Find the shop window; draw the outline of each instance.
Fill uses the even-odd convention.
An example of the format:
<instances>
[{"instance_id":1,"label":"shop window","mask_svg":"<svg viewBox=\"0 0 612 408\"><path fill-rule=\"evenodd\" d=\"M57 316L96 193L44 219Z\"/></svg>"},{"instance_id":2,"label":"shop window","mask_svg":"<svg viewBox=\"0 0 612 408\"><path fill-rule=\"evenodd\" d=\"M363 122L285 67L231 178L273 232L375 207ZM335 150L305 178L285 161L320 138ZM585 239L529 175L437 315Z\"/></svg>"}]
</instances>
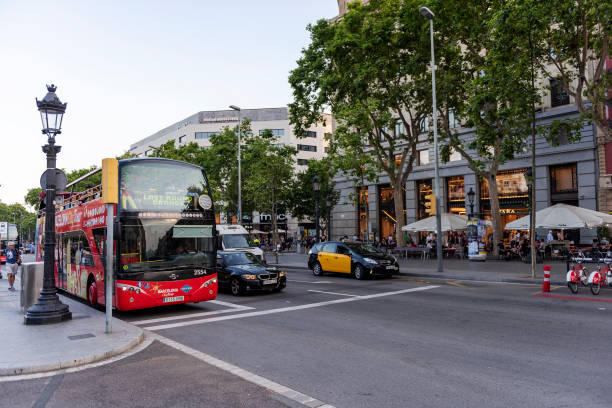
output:
<instances>
[{"instance_id":1,"label":"shop window","mask_svg":"<svg viewBox=\"0 0 612 408\"><path fill-rule=\"evenodd\" d=\"M398 120L395 125L395 129L394 130L396 139L397 138L401 137L404 133L403 128L403 122L400 120Z\"/></svg>"},{"instance_id":2,"label":"shop window","mask_svg":"<svg viewBox=\"0 0 612 408\"><path fill-rule=\"evenodd\" d=\"M464 176L455 176L453 177L447 177L447 188L448 204L447 202L448 212L458 214L465 214L465 193Z\"/></svg>"},{"instance_id":3,"label":"shop window","mask_svg":"<svg viewBox=\"0 0 612 408\"><path fill-rule=\"evenodd\" d=\"M462 160L462 156L461 153L460 153L453 148L451 148L450 151L449 162Z\"/></svg>"},{"instance_id":4,"label":"shop window","mask_svg":"<svg viewBox=\"0 0 612 408\"><path fill-rule=\"evenodd\" d=\"M510 198L520 196L526 196L528 192L528 188L525 176L526 169L515 169L517 170L501 171L496 176L498 194L500 198ZM489 199L488 179L484 178L480 184L481 192L480 199Z\"/></svg>"},{"instance_id":5,"label":"shop window","mask_svg":"<svg viewBox=\"0 0 612 408\"><path fill-rule=\"evenodd\" d=\"M429 132L430 126L429 122L429 118L426 116L419 121L419 132L421 133L425 133Z\"/></svg>"},{"instance_id":6,"label":"shop window","mask_svg":"<svg viewBox=\"0 0 612 408\"><path fill-rule=\"evenodd\" d=\"M418 151L418 164L419 166L423 166L429 164L429 150L427 149L422 150Z\"/></svg>"},{"instance_id":7,"label":"shop window","mask_svg":"<svg viewBox=\"0 0 612 408\"><path fill-rule=\"evenodd\" d=\"M358 203L359 225L359 229L358 233L362 238L367 230L367 212L369 209L369 203L368 190L367 186L359 187L358 192L359 201Z\"/></svg>"},{"instance_id":8,"label":"shop window","mask_svg":"<svg viewBox=\"0 0 612 408\"><path fill-rule=\"evenodd\" d=\"M422 180L417 182L417 188L418 194L417 198L418 202L417 203L418 213L417 215L419 220L425 218L426 218L430 215L425 212L426 209L425 204L426 200L425 196L432 194L433 190L432 185L432 180Z\"/></svg>"},{"instance_id":9,"label":"shop window","mask_svg":"<svg viewBox=\"0 0 612 408\"><path fill-rule=\"evenodd\" d=\"M550 79L551 99L551 106L554 107L570 104L570 99L568 94L563 87L562 81L558 79Z\"/></svg>"},{"instance_id":10,"label":"shop window","mask_svg":"<svg viewBox=\"0 0 612 408\"><path fill-rule=\"evenodd\" d=\"M578 189L577 182L577 167L575 163L567 165L551 166L550 168L550 172L551 194L566 193L577 193Z\"/></svg>"}]
</instances>

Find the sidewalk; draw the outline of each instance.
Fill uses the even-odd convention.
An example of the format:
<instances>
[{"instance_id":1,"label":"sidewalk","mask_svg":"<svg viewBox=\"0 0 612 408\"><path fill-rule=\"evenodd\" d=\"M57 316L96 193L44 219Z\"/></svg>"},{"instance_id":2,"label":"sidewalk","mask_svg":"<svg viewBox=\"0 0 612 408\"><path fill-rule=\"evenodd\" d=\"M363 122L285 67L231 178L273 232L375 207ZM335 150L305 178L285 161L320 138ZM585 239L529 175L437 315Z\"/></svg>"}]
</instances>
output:
<instances>
[{"instance_id":1,"label":"sidewalk","mask_svg":"<svg viewBox=\"0 0 612 408\"><path fill-rule=\"evenodd\" d=\"M489 260L482 262L454 259L443 259L443 273L437 272L437 259L424 260L412 258L396 257L400 266L400 275L417 277L462 280L472 280L513 283L524 283L541 284L543 276L543 265L551 265L551 284L558 285L566 285L566 261L559 261L536 264L537 279L531 279L531 265L517 261L505 261ZM288 268L307 268L308 254L280 253L278 257L278 266ZM275 258L270 255L266 260L271 264L275 264ZM595 265L590 263L586 269L591 270Z\"/></svg>"},{"instance_id":2,"label":"sidewalk","mask_svg":"<svg viewBox=\"0 0 612 408\"><path fill-rule=\"evenodd\" d=\"M105 314L95 309L65 296L59 296L62 302L69 305L72 315L72 320L51 325L29 326L24 325L23 311L20 307L20 284L19 277L15 284L16 292L8 291L8 283L6 273L3 266L0 284L0 323L2 328L0 332L0 376L35 373L78 366L120 354L138 345L144 338L144 330L113 318L111 334L105 334Z\"/></svg>"}]
</instances>

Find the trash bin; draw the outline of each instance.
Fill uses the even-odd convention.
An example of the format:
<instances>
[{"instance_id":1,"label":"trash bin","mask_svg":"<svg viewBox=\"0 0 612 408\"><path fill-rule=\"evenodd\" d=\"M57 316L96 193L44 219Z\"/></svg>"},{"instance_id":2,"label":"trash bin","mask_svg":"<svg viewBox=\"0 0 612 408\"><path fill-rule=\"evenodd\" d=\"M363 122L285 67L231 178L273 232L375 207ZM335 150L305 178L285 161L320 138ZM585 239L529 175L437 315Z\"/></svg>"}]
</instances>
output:
<instances>
[{"instance_id":1,"label":"trash bin","mask_svg":"<svg viewBox=\"0 0 612 408\"><path fill-rule=\"evenodd\" d=\"M25 314L28 308L36 303L43 286L44 264L43 262L35 262L31 263L23 263L21 266L21 306Z\"/></svg>"}]
</instances>

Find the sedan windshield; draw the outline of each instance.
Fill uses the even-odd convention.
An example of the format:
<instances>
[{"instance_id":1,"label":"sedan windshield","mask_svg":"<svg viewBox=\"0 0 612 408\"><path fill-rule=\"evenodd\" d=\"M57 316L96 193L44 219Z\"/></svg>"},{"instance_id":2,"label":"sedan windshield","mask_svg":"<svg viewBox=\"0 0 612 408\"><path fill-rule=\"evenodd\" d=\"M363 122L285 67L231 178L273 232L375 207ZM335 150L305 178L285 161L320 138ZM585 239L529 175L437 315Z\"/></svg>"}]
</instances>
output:
<instances>
[{"instance_id":1,"label":"sedan windshield","mask_svg":"<svg viewBox=\"0 0 612 408\"><path fill-rule=\"evenodd\" d=\"M222 255L224 264L227 266L241 265L250 264L261 264L258 258L252 254L248 252L236 252L234 253L228 253Z\"/></svg>"},{"instance_id":2,"label":"sedan windshield","mask_svg":"<svg viewBox=\"0 0 612 408\"><path fill-rule=\"evenodd\" d=\"M361 255L379 255L384 254L384 252L370 245L357 243L347 243L346 245L352 250Z\"/></svg>"},{"instance_id":3,"label":"sedan windshield","mask_svg":"<svg viewBox=\"0 0 612 408\"><path fill-rule=\"evenodd\" d=\"M167 219L135 219L126 221L122 224L120 246L121 272L139 272L155 270L174 269L178 267L210 267L214 266L215 249L213 235L214 226L188 223L189 220Z\"/></svg>"}]
</instances>

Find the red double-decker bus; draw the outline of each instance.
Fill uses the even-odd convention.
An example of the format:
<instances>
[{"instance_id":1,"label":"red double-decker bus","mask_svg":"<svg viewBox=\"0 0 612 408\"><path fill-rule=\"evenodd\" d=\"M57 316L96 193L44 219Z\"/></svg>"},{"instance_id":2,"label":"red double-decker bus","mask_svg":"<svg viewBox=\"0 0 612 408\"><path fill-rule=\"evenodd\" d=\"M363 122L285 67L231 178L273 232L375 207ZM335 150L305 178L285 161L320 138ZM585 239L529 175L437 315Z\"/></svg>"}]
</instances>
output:
<instances>
[{"instance_id":1,"label":"red double-decker bus","mask_svg":"<svg viewBox=\"0 0 612 408\"><path fill-rule=\"evenodd\" d=\"M119 203L114 205L113 220L107 220L107 205L102 202L103 189L110 187L100 184L100 174L104 168L93 171L68 185L65 191L56 196L56 230L55 275L57 287L71 294L86 299L93 305L105 304L104 281L106 257L106 235L109 224L113 229L112 268L114 276L113 305L117 310L131 310L165 305L215 300L217 293L215 226L214 208L208 182L203 170L198 166L173 160L152 158L139 158L115 161L117 181L112 188L118 188ZM40 215L37 242L37 259L41 261L44 230L44 215Z\"/></svg>"}]
</instances>

